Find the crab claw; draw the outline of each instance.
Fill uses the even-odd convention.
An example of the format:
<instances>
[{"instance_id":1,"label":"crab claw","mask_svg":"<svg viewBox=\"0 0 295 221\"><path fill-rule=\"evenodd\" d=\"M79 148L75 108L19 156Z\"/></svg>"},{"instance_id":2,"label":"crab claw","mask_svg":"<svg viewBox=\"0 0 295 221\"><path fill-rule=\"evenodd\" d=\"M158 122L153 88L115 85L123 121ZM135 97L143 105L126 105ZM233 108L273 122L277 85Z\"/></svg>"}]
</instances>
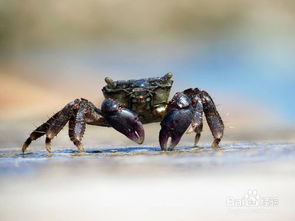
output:
<instances>
[{"instance_id":1,"label":"crab claw","mask_svg":"<svg viewBox=\"0 0 295 221\"><path fill-rule=\"evenodd\" d=\"M102 114L108 123L115 129L130 139L139 144L142 144L144 140L144 131L142 123L139 120L136 114L121 105L115 101L111 99L106 99L102 104L102 109L101 107Z\"/></svg>"},{"instance_id":2,"label":"crab claw","mask_svg":"<svg viewBox=\"0 0 295 221\"><path fill-rule=\"evenodd\" d=\"M170 136L171 140L168 150L172 150L179 142L181 138L191 123L193 118L193 109L191 105L191 101L189 97L182 93L177 93L170 102L169 105L172 108L168 112L164 118L161 123L161 128L159 136L159 140L160 144L162 150L167 150L167 143Z\"/></svg>"}]
</instances>

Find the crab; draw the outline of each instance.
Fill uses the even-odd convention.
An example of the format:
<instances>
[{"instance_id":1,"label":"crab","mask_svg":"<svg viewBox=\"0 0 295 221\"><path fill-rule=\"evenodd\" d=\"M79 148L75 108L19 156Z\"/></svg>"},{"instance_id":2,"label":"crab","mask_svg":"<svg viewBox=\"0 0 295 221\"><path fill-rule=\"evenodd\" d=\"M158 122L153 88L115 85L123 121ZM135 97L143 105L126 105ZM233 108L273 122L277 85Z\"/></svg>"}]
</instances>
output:
<instances>
[{"instance_id":1,"label":"crab","mask_svg":"<svg viewBox=\"0 0 295 221\"><path fill-rule=\"evenodd\" d=\"M214 138L212 145L213 148L217 148L224 134L224 125L222 120L212 99L208 93L197 88L190 88L181 92L177 92L168 103L168 99L173 82L173 73L168 73L162 77L150 78L135 80L125 80L115 81L108 77L105 78L106 85L101 89L105 98L101 105L101 109L97 108L94 104L84 98L76 99L68 104L44 123L35 129L23 144L22 151L25 152L31 142L45 135L45 146L47 151L51 153L51 141L62 129L69 121L69 135L70 139L78 149L78 151L83 152L82 138L86 128L86 124L113 128L138 144L143 144L145 135L143 125L144 124L155 122L161 122L161 129L159 135L159 142L162 151L171 151L179 142L184 133L195 133L194 145L197 146L203 127L203 115L205 115L208 124ZM169 137L171 139L168 146Z\"/></svg>"}]
</instances>

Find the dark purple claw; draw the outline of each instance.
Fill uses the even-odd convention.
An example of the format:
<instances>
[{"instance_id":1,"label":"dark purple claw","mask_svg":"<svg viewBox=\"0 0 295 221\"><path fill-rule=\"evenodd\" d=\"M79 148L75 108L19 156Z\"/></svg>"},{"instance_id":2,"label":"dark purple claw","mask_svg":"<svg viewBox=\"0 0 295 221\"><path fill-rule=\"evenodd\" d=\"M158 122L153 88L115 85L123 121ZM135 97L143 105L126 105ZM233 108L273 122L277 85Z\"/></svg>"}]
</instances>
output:
<instances>
[{"instance_id":1,"label":"dark purple claw","mask_svg":"<svg viewBox=\"0 0 295 221\"><path fill-rule=\"evenodd\" d=\"M193 109L191 105L191 101L188 96L182 93L177 93L173 98L169 104L171 108L168 112L164 118L161 123L161 128L159 136L159 140L160 144L162 150L171 150L178 144L181 138L191 123L193 118ZM167 143L170 136L171 138L171 143L167 149Z\"/></svg>"},{"instance_id":2,"label":"dark purple claw","mask_svg":"<svg viewBox=\"0 0 295 221\"><path fill-rule=\"evenodd\" d=\"M141 145L144 141L144 131L142 123L139 121L137 115L128 109L123 107L115 101L111 99L106 99L102 104L102 113L107 122L115 129L126 136L127 137L132 140Z\"/></svg>"}]
</instances>

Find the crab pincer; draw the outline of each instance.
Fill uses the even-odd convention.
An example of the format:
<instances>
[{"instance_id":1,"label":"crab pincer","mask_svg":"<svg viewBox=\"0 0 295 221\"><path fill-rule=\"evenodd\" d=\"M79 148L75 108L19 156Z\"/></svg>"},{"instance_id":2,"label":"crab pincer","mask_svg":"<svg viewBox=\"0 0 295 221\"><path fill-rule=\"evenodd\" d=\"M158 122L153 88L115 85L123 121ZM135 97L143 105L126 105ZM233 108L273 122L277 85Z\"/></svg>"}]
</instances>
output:
<instances>
[{"instance_id":1,"label":"crab pincer","mask_svg":"<svg viewBox=\"0 0 295 221\"><path fill-rule=\"evenodd\" d=\"M102 102L101 111L103 116L108 123L116 130L123 134L130 139L139 144L142 144L144 141L144 131L143 126L139 119L138 118L137 114L133 113L133 112L117 102L111 99L105 99L103 103Z\"/></svg>"},{"instance_id":2,"label":"crab pincer","mask_svg":"<svg viewBox=\"0 0 295 221\"><path fill-rule=\"evenodd\" d=\"M191 123L194 115L194 111L191 103L191 99L185 94L180 92L176 93L168 105L168 111L161 123L161 128L159 136L159 140L162 151L168 150L171 151L179 142L181 138ZM171 137L171 141L169 146L167 150L167 144L169 137Z\"/></svg>"}]
</instances>

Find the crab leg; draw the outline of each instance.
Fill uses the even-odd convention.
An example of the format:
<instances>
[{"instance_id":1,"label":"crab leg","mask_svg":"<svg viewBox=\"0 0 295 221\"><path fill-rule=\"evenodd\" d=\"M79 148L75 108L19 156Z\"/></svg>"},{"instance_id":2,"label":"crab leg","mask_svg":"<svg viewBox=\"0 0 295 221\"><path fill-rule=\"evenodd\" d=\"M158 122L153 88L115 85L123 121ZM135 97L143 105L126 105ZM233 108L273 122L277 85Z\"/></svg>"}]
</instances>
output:
<instances>
[{"instance_id":1,"label":"crab leg","mask_svg":"<svg viewBox=\"0 0 295 221\"><path fill-rule=\"evenodd\" d=\"M45 142L46 144L46 148L48 152L51 152L51 140L59 133L69 120L71 117L72 114L73 116L74 111L77 107L75 104L75 100L73 105L72 103L71 103L66 106L66 107L59 112L56 118L54 118L54 119L46 133L46 138ZM76 101L77 103L79 102L77 101Z\"/></svg>"},{"instance_id":2,"label":"crab leg","mask_svg":"<svg viewBox=\"0 0 295 221\"><path fill-rule=\"evenodd\" d=\"M203 107L207 122L209 126L211 131L214 138L214 140L211 146L214 147L218 147L218 145L220 142L223 136L224 130L224 125L222 120L217 110L212 98L210 96L206 91L202 91L201 95L203 106Z\"/></svg>"},{"instance_id":3,"label":"crab leg","mask_svg":"<svg viewBox=\"0 0 295 221\"><path fill-rule=\"evenodd\" d=\"M87 100L82 98L79 105L79 109L78 109L74 111L74 115L70 118L69 123L69 129L68 133L71 140L77 148L78 148L79 152L83 152L84 150L82 143L82 139L86 128L86 124L90 124L100 126L110 126L110 125L106 123L101 114L101 111L97 108L91 102Z\"/></svg>"},{"instance_id":4,"label":"crab leg","mask_svg":"<svg viewBox=\"0 0 295 221\"><path fill-rule=\"evenodd\" d=\"M194 107L194 113L190 128L189 127L188 131L185 133L190 134L194 132L196 133L195 138L194 146L197 146L198 143L200 138L203 127L203 106L201 96L201 91L197 88L191 89L193 88L189 88L182 92L191 98L193 109Z\"/></svg>"},{"instance_id":5,"label":"crab leg","mask_svg":"<svg viewBox=\"0 0 295 221\"><path fill-rule=\"evenodd\" d=\"M102 104L102 111L95 107L92 103L85 99L81 98L74 101L68 104L60 111L53 116L46 122L33 131L23 145L22 149L23 153L34 139L35 140L44 135L46 135L45 143L47 151L51 152L51 141L62 129L69 120L69 136L80 152L84 150L81 141L86 128L86 124L101 126L111 126L118 131L122 133L130 139L140 144L142 144L144 140L144 129L136 114L114 101L110 99L106 99Z\"/></svg>"},{"instance_id":6,"label":"crab leg","mask_svg":"<svg viewBox=\"0 0 295 221\"><path fill-rule=\"evenodd\" d=\"M81 108L76 112L75 116L71 117L71 118L69 121L69 136L72 142L73 142L80 152L83 152L84 150L83 146L81 142L82 139L86 128L85 116L85 112L84 109Z\"/></svg>"},{"instance_id":7,"label":"crab leg","mask_svg":"<svg viewBox=\"0 0 295 221\"><path fill-rule=\"evenodd\" d=\"M195 146L196 146L200 138L203 125L203 112L205 113L206 119L211 131L214 138L212 145L212 147L217 147L221 140L223 136L224 129L224 125L222 120L210 95L205 91L201 91L197 88L193 89L191 88L182 92L176 93L172 99L168 104L167 113L161 123L161 129L159 137L160 145L162 150L166 150L169 137L171 137L171 142L170 146L167 150L172 150L177 145L181 138L183 134L191 123L191 127L188 131L188 133L192 132L196 132L195 139Z\"/></svg>"},{"instance_id":8,"label":"crab leg","mask_svg":"<svg viewBox=\"0 0 295 221\"><path fill-rule=\"evenodd\" d=\"M195 95L193 99L194 113L194 114L191 125L193 130L196 134L195 136L195 140L194 144L196 147L198 143L200 138L203 127L203 106L202 101L199 95Z\"/></svg>"},{"instance_id":9,"label":"crab leg","mask_svg":"<svg viewBox=\"0 0 295 221\"><path fill-rule=\"evenodd\" d=\"M73 112L78 106L80 100L76 99L75 101L71 102L65 106L62 110L53 115L48 121L44 123L32 132L29 137L25 142L22 148L22 150L24 153L32 141L37 139L46 134L46 138L45 142L47 151L50 152L51 150L51 140L56 136L69 120Z\"/></svg>"},{"instance_id":10,"label":"crab leg","mask_svg":"<svg viewBox=\"0 0 295 221\"><path fill-rule=\"evenodd\" d=\"M30 134L29 138L25 142L22 148L22 150L24 153L32 141L37 139L46 134L45 145L47 152L51 152L51 142L54 137L59 133L69 120L69 137L74 143L77 147L80 152L84 151L83 150L83 146L81 142L85 129L86 118L88 114L92 113L98 110L92 103L85 99L81 98L69 103L60 111L55 114L46 122L40 126Z\"/></svg>"},{"instance_id":11,"label":"crab leg","mask_svg":"<svg viewBox=\"0 0 295 221\"><path fill-rule=\"evenodd\" d=\"M51 117L48 121L44 123L40 126L35 129L30 135L25 142L22 147L22 152L25 152L28 147L31 143L33 141L41 137L46 134L46 133L49 128L50 124L55 118L58 114L57 112L53 117Z\"/></svg>"}]
</instances>

